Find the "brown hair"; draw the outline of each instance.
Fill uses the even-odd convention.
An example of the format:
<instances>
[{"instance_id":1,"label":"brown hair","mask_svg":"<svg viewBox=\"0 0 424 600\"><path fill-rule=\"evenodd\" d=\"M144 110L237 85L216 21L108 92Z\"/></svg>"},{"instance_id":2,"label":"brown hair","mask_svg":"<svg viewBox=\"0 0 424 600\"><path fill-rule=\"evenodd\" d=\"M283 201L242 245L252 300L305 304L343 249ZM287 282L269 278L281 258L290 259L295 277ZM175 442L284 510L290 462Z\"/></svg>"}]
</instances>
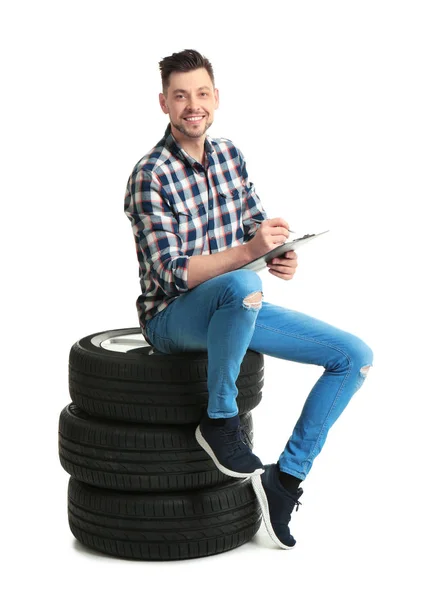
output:
<instances>
[{"instance_id":1,"label":"brown hair","mask_svg":"<svg viewBox=\"0 0 424 600\"><path fill-rule=\"evenodd\" d=\"M211 79L214 86L215 86L213 70L211 63L208 59L195 50L187 50L187 49L178 53L174 53L170 56L164 58L159 63L162 81L163 92L166 93L170 82L170 76L172 72L188 72L197 69L202 68L206 69Z\"/></svg>"}]
</instances>

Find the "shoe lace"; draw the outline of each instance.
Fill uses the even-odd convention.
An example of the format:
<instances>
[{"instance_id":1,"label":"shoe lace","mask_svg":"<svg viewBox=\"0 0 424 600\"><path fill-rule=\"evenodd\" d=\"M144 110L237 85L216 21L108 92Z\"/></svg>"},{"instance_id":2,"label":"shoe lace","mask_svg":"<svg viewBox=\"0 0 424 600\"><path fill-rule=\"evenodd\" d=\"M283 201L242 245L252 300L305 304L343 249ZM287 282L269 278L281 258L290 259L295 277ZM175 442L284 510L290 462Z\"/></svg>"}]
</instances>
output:
<instances>
[{"instance_id":1,"label":"shoe lace","mask_svg":"<svg viewBox=\"0 0 424 600\"><path fill-rule=\"evenodd\" d=\"M248 432L248 428L247 425L239 425L238 427L232 430L227 431L223 430L223 433L226 438L224 443L227 445L232 446L233 453L237 451L237 449L243 449L242 445L248 445L250 448L253 444Z\"/></svg>"},{"instance_id":2,"label":"shoe lace","mask_svg":"<svg viewBox=\"0 0 424 600\"><path fill-rule=\"evenodd\" d=\"M251 446L253 446L253 442L249 435L249 429L247 425L243 425L245 426L240 426L240 430L241 436L244 441L243 443L248 444Z\"/></svg>"},{"instance_id":3,"label":"shoe lace","mask_svg":"<svg viewBox=\"0 0 424 600\"><path fill-rule=\"evenodd\" d=\"M292 494L290 494L292 499L294 503L293 507L296 506L296 513L298 510L300 505L302 505L302 501L301 503L298 498L302 495L303 491L301 488L298 491L298 495L297 497Z\"/></svg>"}]
</instances>

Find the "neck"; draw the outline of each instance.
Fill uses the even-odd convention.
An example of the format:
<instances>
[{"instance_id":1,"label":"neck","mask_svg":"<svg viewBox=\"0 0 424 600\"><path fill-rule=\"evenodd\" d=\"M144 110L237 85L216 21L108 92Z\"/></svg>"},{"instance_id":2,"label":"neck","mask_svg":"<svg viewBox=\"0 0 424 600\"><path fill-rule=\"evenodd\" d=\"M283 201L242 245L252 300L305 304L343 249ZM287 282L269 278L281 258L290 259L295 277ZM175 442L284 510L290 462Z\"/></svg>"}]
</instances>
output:
<instances>
[{"instance_id":1,"label":"neck","mask_svg":"<svg viewBox=\"0 0 424 600\"><path fill-rule=\"evenodd\" d=\"M203 164L205 155L204 148L206 136L206 133L198 138L191 138L186 136L176 129L171 125L171 130L173 135L175 139L178 143L190 156L196 160L201 164Z\"/></svg>"}]
</instances>

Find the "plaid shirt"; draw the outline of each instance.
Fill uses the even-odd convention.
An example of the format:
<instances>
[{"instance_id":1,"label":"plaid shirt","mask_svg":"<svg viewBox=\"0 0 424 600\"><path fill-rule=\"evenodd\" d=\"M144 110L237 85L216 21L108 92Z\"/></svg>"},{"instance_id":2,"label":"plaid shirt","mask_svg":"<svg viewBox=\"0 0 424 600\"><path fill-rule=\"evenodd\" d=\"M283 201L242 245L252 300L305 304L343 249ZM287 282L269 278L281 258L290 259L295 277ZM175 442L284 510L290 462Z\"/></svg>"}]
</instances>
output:
<instances>
[{"instance_id":1,"label":"plaid shirt","mask_svg":"<svg viewBox=\"0 0 424 600\"><path fill-rule=\"evenodd\" d=\"M213 139L207 136L205 142L206 169L186 152L176 141L169 124L163 137L154 148L137 163L128 181L125 198L125 212L132 224L139 266L141 293L136 302L138 317L143 335L147 338L145 328L146 322L164 309L181 294L187 292L188 261L192 255L211 254L243 244L253 238L259 226L252 218L267 219L266 214L248 176L243 155L228 138Z\"/></svg>"}]
</instances>

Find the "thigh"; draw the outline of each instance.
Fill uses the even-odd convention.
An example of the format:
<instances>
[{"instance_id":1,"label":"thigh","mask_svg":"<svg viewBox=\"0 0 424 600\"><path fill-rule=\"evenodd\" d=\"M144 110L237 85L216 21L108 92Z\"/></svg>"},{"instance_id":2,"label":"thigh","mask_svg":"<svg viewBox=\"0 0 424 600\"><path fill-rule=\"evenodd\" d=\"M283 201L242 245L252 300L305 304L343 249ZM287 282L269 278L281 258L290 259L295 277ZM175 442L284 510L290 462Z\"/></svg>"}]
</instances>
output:
<instances>
[{"instance_id":1,"label":"thigh","mask_svg":"<svg viewBox=\"0 0 424 600\"><path fill-rule=\"evenodd\" d=\"M206 351L210 321L218 308L224 304L231 303L236 307L242 304L242 299L251 293L262 289L262 283L257 273L246 270L235 270L212 278L200 284L194 288L178 297L163 311L154 317L147 325L147 334L153 345L163 352Z\"/></svg>"},{"instance_id":2,"label":"thigh","mask_svg":"<svg viewBox=\"0 0 424 600\"><path fill-rule=\"evenodd\" d=\"M152 319L147 322L147 334L153 346L163 353L169 354L186 351L202 351L206 350L207 327L207 322L200 314L202 305L197 301L191 302L190 292L187 292L171 302L164 310L159 313Z\"/></svg>"},{"instance_id":3,"label":"thigh","mask_svg":"<svg viewBox=\"0 0 424 600\"><path fill-rule=\"evenodd\" d=\"M219 305L220 293L223 287L230 284L231 274L223 274L208 280L179 296L163 311L148 322L148 335L153 345L162 352L168 353L190 351L206 351L209 322Z\"/></svg>"}]
</instances>

